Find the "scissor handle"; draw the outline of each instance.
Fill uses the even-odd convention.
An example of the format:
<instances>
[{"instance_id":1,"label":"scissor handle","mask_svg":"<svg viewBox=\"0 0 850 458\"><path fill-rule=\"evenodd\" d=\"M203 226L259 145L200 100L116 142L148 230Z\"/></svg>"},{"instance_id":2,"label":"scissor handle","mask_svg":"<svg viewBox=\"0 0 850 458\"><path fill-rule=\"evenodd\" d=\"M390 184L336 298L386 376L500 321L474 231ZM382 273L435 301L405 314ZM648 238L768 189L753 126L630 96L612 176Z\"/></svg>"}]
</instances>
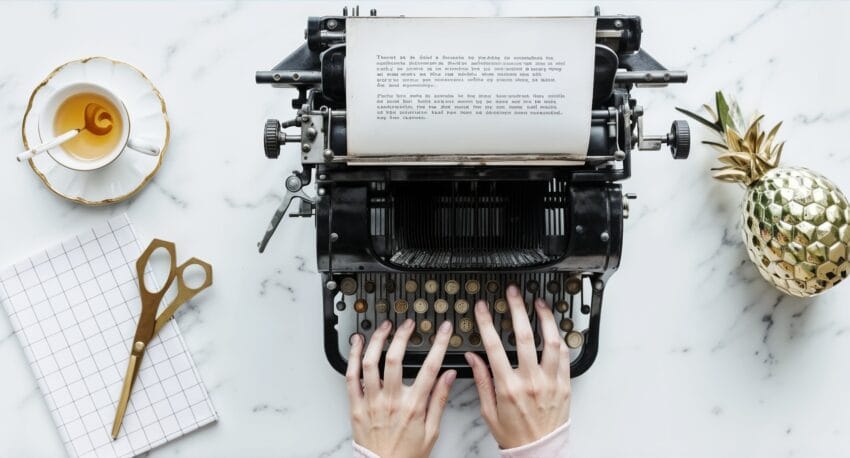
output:
<instances>
[{"instance_id":1,"label":"scissor handle","mask_svg":"<svg viewBox=\"0 0 850 458\"><path fill-rule=\"evenodd\" d=\"M213 274L211 265L197 258L193 257L176 268L176 278L178 283L177 294L169 304L159 315L156 320L154 333L157 333L174 314L179 306L192 298L200 292L210 286L213 282ZM194 288L189 286L185 281L185 269L194 265L200 266L204 270L205 278L202 284Z\"/></svg>"},{"instance_id":2,"label":"scissor handle","mask_svg":"<svg viewBox=\"0 0 850 458\"><path fill-rule=\"evenodd\" d=\"M146 249L139 257L136 263L137 277L139 281L140 291L149 295L159 295L167 290L174 279L177 272L176 263L176 252L175 243L158 239L153 239ZM148 289L145 280L145 269L153 252L159 248L163 248L168 252L170 259L170 265L168 275L166 280L159 289L152 291Z\"/></svg>"},{"instance_id":3,"label":"scissor handle","mask_svg":"<svg viewBox=\"0 0 850 458\"><path fill-rule=\"evenodd\" d=\"M202 290L208 287L212 284L213 280L212 266L209 264L195 257L193 257L177 267L178 293L178 298L184 290L187 294L191 293L193 296ZM205 278L203 283L197 287L194 288L189 286L185 281L185 269L193 265L201 266L205 274Z\"/></svg>"}]
</instances>

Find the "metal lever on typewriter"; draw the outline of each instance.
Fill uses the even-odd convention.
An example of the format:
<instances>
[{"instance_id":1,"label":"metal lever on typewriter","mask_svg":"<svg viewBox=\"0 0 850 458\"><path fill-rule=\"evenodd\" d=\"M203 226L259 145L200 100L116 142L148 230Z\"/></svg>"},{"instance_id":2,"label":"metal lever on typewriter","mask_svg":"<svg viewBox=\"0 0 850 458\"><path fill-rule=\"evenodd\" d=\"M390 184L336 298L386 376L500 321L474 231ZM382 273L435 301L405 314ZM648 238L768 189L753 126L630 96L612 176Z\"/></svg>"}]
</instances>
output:
<instances>
[{"instance_id":1,"label":"metal lever on typewriter","mask_svg":"<svg viewBox=\"0 0 850 458\"><path fill-rule=\"evenodd\" d=\"M316 204L316 199L307 195L303 190L304 185L309 184L309 175L305 178L297 172L295 172L285 180L286 193L281 204L275 212L271 221L261 242L258 243L259 252L262 253L285 215L289 206L294 199L300 199L302 203L311 207ZM289 215L292 216L311 216L313 213L305 213L302 206L301 212Z\"/></svg>"}]
</instances>

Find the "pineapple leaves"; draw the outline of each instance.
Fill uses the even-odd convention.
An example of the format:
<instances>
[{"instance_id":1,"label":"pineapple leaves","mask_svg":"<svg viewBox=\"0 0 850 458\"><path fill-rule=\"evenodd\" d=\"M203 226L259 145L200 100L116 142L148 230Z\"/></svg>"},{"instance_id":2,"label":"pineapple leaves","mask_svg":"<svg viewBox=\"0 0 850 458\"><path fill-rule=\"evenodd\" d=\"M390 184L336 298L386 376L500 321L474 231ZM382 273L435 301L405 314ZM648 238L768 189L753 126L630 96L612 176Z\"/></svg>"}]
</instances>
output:
<instances>
[{"instance_id":1,"label":"pineapple leaves","mask_svg":"<svg viewBox=\"0 0 850 458\"><path fill-rule=\"evenodd\" d=\"M718 119L717 115L714 110L711 106L707 104L703 104L702 107L711 115L714 120L715 123L717 123L717 119Z\"/></svg>"},{"instance_id":2,"label":"pineapple leaves","mask_svg":"<svg viewBox=\"0 0 850 458\"><path fill-rule=\"evenodd\" d=\"M744 119L739 106L735 100L730 98L728 101L729 109L729 117L732 124L735 129L739 132L745 131L745 126Z\"/></svg>"},{"instance_id":3,"label":"pineapple leaves","mask_svg":"<svg viewBox=\"0 0 850 458\"><path fill-rule=\"evenodd\" d=\"M676 107L676 110L690 117L696 121L708 127L717 132L723 132L719 122L713 122L693 112L680 107Z\"/></svg>"},{"instance_id":4,"label":"pineapple leaves","mask_svg":"<svg viewBox=\"0 0 850 458\"><path fill-rule=\"evenodd\" d=\"M729 167L731 168L726 168L714 169L713 178L717 179L721 181L732 182L741 182L748 185L751 183L751 179L747 173L741 170L736 169Z\"/></svg>"},{"instance_id":5,"label":"pineapple leaves","mask_svg":"<svg viewBox=\"0 0 850 458\"><path fill-rule=\"evenodd\" d=\"M722 131L724 132L729 130L729 127L735 128L729 113L729 107L727 102L721 91L717 91L715 95L716 101L718 119L719 119Z\"/></svg>"},{"instance_id":6,"label":"pineapple leaves","mask_svg":"<svg viewBox=\"0 0 850 458\"><path fill-rule=\"evenodd\" d=\"M703 105L703 109L714 119L710 120L684 108L675 108L680 112L719 133L719 141L701 141L719 151L717 158L721 166L712 169L713 177L721 181L742 183L747 186L761 178L764 174L778 166L785 142L776 143L776 137L782 122L777 123L766 134L762 127L763 115L754 115L750 122L745 122L740 107L734 99L725 97L721 91L716 91L715 96L715 109L708 105Z\"/></svg>"},{"instance_id":7,"label":"pineapple leaves","mask_svg":"<svg viewBox=\"0 0 850 458\"><path fill-rule=\"evenodd\" d=\"M730 166L737 167L746 167L748 168L751 162L752 158L750 155L744 153L729 151L719 154L717 159L722 162Z\"/></svg>"}]
</instances>

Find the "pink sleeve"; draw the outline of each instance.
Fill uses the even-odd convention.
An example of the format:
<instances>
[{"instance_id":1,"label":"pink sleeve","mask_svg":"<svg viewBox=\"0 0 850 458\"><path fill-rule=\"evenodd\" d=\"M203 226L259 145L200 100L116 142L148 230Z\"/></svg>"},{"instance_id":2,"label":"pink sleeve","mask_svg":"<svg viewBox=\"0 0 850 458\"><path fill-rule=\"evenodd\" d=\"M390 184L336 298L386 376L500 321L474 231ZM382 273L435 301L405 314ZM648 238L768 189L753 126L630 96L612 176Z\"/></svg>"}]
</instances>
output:
<instances>
[{"instance_id":1,"label":"pink sleeve","mask_svg":"<svg viewBox=\"0 0 850 458\"><path fill-rule=\"evenodd\" d=\"M352 440L353 450L353 458L380 458L379 456L370 450L364 447Z\"/></svg>"},{"instance_id":2,"label":"pink sleeve","mask_svg":"<svg viewBox=\"0 0 850 458\"><path fill-rule=\"evenodd\" d=\"M500 456L503 458L527 458L542 457L565 458L569 458L569 429L571 420L568 421L553 431L534 442L514 448L500 450Z\"/></svg>"}]
</instances>

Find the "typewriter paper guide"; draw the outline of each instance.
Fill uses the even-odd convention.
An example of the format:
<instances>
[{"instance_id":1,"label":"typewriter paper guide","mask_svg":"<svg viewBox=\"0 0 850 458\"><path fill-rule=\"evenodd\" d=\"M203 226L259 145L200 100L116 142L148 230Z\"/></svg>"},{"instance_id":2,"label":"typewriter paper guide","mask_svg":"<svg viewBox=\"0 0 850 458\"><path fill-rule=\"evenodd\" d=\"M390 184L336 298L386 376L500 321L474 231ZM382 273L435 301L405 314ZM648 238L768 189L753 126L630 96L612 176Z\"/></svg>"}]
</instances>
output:
<instances>
[{"instance_id":1,"label":"typewriter paper guide","mask_svg":"<svg viewBox=\"0 0 850 458\"><path fill-rule=\"evenodd\" d=\"M514 164L533 159L535 164L583 164L589 143L594 66L596 19L591 17L503 18L398 18L350 17L346 24L346 66L347 142L349 163L460 164L467 163Z\"/></svg>"}]
</instances>

